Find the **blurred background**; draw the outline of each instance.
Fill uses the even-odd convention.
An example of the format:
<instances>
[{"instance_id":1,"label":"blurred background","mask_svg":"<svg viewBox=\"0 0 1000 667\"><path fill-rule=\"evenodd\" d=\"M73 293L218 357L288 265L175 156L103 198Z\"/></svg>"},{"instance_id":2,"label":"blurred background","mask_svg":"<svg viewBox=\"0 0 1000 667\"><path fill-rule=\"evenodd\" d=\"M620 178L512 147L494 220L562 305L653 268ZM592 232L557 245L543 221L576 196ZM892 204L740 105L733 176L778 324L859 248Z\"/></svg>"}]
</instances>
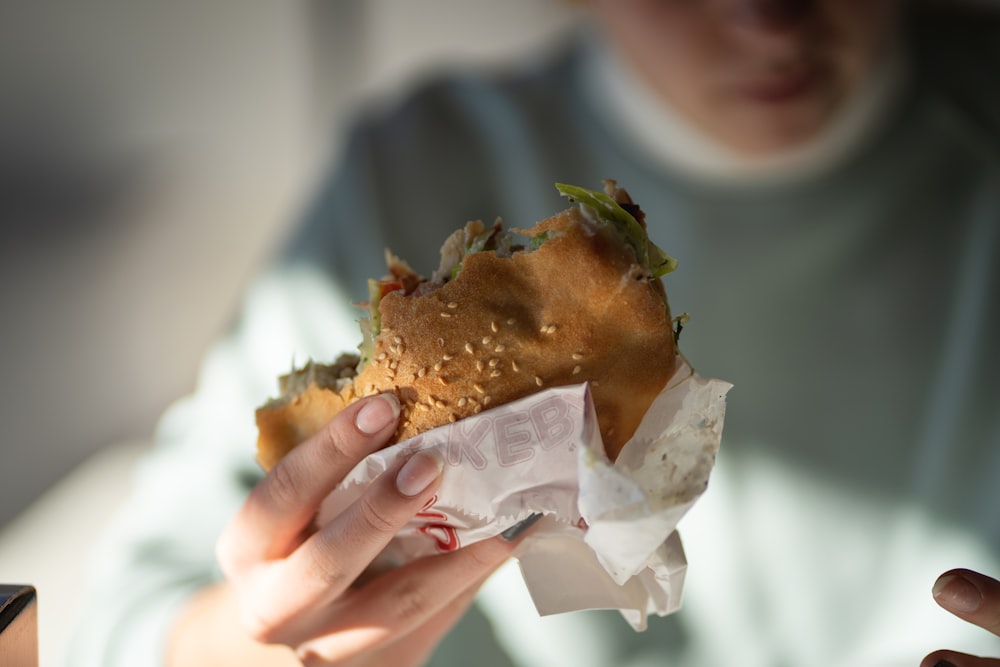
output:
<instances>
[{"instance_id":1,"label":"blurred background","mask_svg":"<svg viewBox=\"0 0 1000 667\"><path fill-rule=\"evenodd\" d=\"M69 623L88 604L79 598L82 555L128 488L131 465L146 446L159 415L170 402L193 389L199 359L210 341L226 329L247 280L277 246L308 201L314 179L337 147L337 134L362 100L393 93L446 64L499 62L543 47L577 20L570 3L557 0L303 0L177 0L167 3L114 0L5 0L0 21L0 368L6 379L0 402L0 581L30 583L39 588L42 664L59 665Z\"/></svg>"}]
</instances>

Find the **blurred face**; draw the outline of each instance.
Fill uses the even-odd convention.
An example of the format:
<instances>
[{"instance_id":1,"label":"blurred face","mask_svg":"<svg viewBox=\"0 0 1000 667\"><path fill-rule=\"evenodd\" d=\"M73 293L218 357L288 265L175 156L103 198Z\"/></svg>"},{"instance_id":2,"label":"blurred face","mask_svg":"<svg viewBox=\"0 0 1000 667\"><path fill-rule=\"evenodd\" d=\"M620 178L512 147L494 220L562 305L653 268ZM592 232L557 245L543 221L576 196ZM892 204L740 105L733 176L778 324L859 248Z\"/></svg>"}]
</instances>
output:
<instances>
[{"instance_id":1,"label":"blurred face","mask_svg":"<svg viewBox=\"0 0 1000 667\"><path fill-rule=\"evenodd\" d=\"M596 17L623 56L656 91L694 125L723 144L745 155L765 155L787 150L813 138L830 122L895 36L899 0L591 0Z\"/></svg>"}]
</instances>

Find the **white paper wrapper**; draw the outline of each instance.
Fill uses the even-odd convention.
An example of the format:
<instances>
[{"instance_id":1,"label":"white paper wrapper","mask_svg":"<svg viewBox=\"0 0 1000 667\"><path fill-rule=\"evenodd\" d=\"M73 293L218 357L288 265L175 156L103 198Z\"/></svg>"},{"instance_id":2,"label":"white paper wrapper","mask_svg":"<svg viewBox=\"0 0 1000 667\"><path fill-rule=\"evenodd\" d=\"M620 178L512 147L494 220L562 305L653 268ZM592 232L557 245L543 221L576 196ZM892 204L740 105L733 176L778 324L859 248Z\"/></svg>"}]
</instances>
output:
<instances>
[{"instance_id":1,"label":"white paper wrapper","mask_svg":"<svg viewBox=\"0 0 1000 667\"><path fill-rule=\"evenodd\" d=\"M450 551L495 535L537 512L545 515L518 552L521 572L538 611L543 615L586 609L618 609L637 631L645 628L648 614L666 615L678 609L687 561L675 525L705 489L721 439L729 382L701 378L684 362L650 408L637 431L612 464L605 454L587 384L553 388L426 433L373 454L357 465L323 504L317 521L324 523L357 498L374 478L418 450L437 448L446 462L442 484L432 502L396 537L384 557L399 564L425 555Z\"/></svg>"}]
</instances>

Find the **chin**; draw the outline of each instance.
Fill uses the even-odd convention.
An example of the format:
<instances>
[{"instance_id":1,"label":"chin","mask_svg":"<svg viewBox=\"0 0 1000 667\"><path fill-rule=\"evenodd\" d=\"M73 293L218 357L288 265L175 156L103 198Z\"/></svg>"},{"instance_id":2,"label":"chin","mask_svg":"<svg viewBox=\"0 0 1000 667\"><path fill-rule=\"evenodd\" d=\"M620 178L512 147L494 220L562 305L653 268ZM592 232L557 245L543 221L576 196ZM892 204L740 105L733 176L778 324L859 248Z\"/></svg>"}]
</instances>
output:
<instances>
[{"instance_id":1,"label":"chin","mask_svg":"<svg viewBox=\"0 0 1000 667\"><path fill-rule=\"evenodd\" d=\"M831 126L843 101L843 97L830 87L821 87L792 98L776 100L742 99L728 105L727 112L715 121L716 137L732 149L741 154L758 157L781 154L803 147L819 137Z\"/></svg>"},{"instance_id":2,"label":"chin","mask_svg":"<svg viewBox=\"0 0 1000 667\"><path fill-rule=\"evenodd\" d=\"M767 157L795 150L808 144L823 134L830 126L835 115L833 109L825 105L802 105L806 108L772 109L750 108L736 114L730 114L716 124L715 137L736 153L753 157Z\"/></svg>"},{"instance_id":3,"label":"chin","mask_svg":"<svg viewBox=\"0 0 1000 667\"><path fill-rule=\"evenodd\" d=\"M756 126L748 127L746 131L735 134L724 143L739 154L751 157L768 157L790 152L805 146L822 134L825 124L817 124L810 126Z\"/></svg>"}]
</instances>

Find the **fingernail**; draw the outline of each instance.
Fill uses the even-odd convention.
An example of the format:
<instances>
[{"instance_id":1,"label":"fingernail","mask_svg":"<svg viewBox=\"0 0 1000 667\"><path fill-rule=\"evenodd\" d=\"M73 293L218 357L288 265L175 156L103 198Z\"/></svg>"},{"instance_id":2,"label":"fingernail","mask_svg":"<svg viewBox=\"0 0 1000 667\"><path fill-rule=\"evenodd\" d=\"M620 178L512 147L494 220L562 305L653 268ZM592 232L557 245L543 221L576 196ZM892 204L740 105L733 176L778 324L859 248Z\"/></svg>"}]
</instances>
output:
<instances>
[{"instance_id":1,"label":"fingernail","mask_svg":"<svg viewBox=\"0 0 1000 667\"><path fill-rule=\"evenodd\" d=\"M409 497L417 496L430 486L440 475L443 469L443 457L435 450L425 450L414 455L403 465L397 474L396 485L400 493Z\"/></svg>"},{"instance_id":2,"label":"fingernail","mask_svg":"<svg viewBox=\"0 0 1000 667\"><path fill-rule=\"evenodd\" d=\"M534 513L525 519L515 524L501 533L500 536L506 541L510 542L514 541L539 520L544 515L540 513Z\"/></svg>"},{"instance_id":3,"label":"fingernail","mask_svg":"<svg viewBox=\"0 0 1000 667\"><path fill-rule=\"evenodd\" d=\"M932 592L935 599L943 606L951 610L962 612L973 612L980 608L983 600L981 591L969 580L957 574L949 574L938 578L933 587Z\"/></svg>"},{"instance_id":4,"label":"fingernail","mask_svg":"<svg viewBox=\"0 0 1000 667\"><path fill-rule=\"evenodd\" d=\"M373 436L398 418L400 411L400 404L394 393L383 393L366 401L355 417L355 424L360 432Z\"/></svg>"}]
</instances>

